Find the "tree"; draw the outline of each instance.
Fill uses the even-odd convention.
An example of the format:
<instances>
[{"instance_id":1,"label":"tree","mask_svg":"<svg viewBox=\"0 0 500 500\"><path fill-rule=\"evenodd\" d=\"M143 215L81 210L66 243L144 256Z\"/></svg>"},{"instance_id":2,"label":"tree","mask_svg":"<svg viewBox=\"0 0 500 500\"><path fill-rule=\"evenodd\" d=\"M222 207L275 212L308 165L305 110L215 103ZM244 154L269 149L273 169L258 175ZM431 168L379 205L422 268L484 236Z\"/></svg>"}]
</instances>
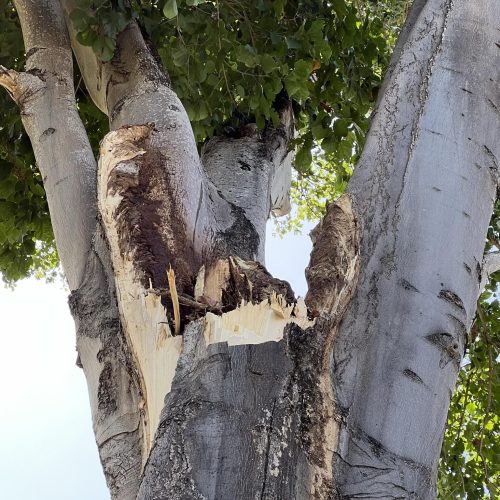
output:
<instances>
[{"instance_id":1,"label":"tree","mask_svg":"<svg viewBox=\"0 0 500 500\"><path fill-rule=\"evenodd\" d=\"M296 300L288 284L270 276L263 266L264 227L270 211L286 212L290 178L290 143L298 142L297 168L309 168L314 140L326 155L351 157L363 130L355 126L377 86L370 78L361 105L347 99L353 126L331 100L330 88L349 89L331 72L318 71L330 59L327 26L313 22L314 14L329 12L346 27L343 42L371 24L359 21L350 2L276 2L276 15L302 25L314 56L298 60L278 77L285 85L262 87L261 97L238 95L243 114L222 112L210 121L207 101L193 102L191 112L196 134L154 51L126 6L50 0L35 2L15 0L26 50L26 71L2 70L0 81L18 105L43 179L58 251L71 290L70 305L76 323L79 360L88 380L96 441L113 498L434 498L438 460L449 402L464 353L482 281L484 243L498 190L498 46L492 22L500 13L495 1L416 0L411 8L378 97L364 149L345 194L330 203L313 236L314 247L306 274L310 287L304 303ZM111 131L103 137L97 167L88 135L77 111L72 66L73 52L90 97L108 117ZM220 51L226 36L253 37L244 18L230 26L215 1L202 14L213 16ZM248 44L237 48L238 61L272 75L279 59ZM172 37L161 48L179 69L179 92L190 83L182 78L190 56ZM177 2L169 0L163 6L165 17L177 17ZM178 17L177 38L189 30L189 16ZM311 97L310 86L322 78L319 88L328 98ZM285 52L300 42L300 27L295 37L285 37ZM295 7L309 19L284 15L285 9ZM232 92L223 66L224 82L211 85ZM190 0L184 8L193 13L202 2ZM256 3L264 14L270 3ZM156 26L146 29L154 42ZM368 35L374 53L380 48ZM196 142L205 141L199 154Z\"/></svg>"}]
</instances>

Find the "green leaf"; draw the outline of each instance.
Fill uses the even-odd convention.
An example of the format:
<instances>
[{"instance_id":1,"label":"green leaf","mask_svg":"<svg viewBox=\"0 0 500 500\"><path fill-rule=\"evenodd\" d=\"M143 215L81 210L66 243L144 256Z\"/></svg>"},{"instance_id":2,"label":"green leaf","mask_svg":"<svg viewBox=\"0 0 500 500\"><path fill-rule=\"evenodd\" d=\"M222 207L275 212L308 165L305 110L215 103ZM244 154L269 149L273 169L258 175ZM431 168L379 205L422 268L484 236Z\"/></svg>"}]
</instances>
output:
<instances>
[{"instance_id":1,"label":"green leaf","mask_svg":"<svg viewBox=\"0 0 500 500\"><path fill-rule=\"evenodd\" d=\"M346 4L345 0L331 0L331 3L334 10L339 16L340 17L344 16L347 10Z\"/></svg>"},{"instance_id":2,"label":"green leaf","mask_svg":"<svg viewBox=\"0 0 500 500\"><path fill-rule=\"evenodd\" d=\"M294 162L295 166L299 172L306 173L308 172L311 166L312 160L312 153L310 147L304 146L297 151Z\"/></svg>"},{"instance_id":3,"label":"green leaf","mask_svg":"<svg viewBox=\"0 0 500 500\"><path fill-rule=\"evenodd\" d=\"M251 45L248 44L244 46L239 45L236 51L236 56L237 60L245 64L247 67L252 68L256 66L257 62L256 51Z\"/></svg>"},{"instance_id":4,"label":"green leaf","mask_svg":"<svg viewBox=\"0 0 500 500\"><path fill-rule=\"evenodd\" d=\"M171 55L173 63L178 67L183 67L188 64L189 58L189 53L186 47L185 46L181 46L179 47L178 47L174 50L172 50Z\"/></svg>"},{"instance_id":5,"label":"green leaf","mask_svg":"<svg viewBox=\"0 0 500 500\"><path fill-rule=\"evenodd\" d=\"M341 139L347 136L348 134L348 127L349 123L347 120L343 119L340 119L336 120L333 127L333 131L337 139Z\"/></svg>"},{"instance_id":6,"label":"green leaf","mask_svg":"<svg viewBox=\"0 0 500 500\"><path fill-rule=\"evenodd\" d=\"M275 61L273 57L268 54L264 54L260 59L260 64L264 72L264 73L268 74L272 72L276 69L277 66Z\"/></svg>"},{"instance_id":7,"label":"green leaf","mask_svg":"<svg viewBox=\"0 0 500 500\"><path fill-rule=\"evenodd\" d=\"M97 34L92 29L88 29L90 30L79 32L77 33L76 38L79 43L85 46L92 46L98 38Z\"/></svg>"},{"instance_id":8,"label":"green leaf","mask_svg":"<svg viewBox=\"0 0 500 500\"><path fill-rule=\"evenodd\" d=\"M11 163L5 160L0 159L0 182L8 178L12 170L13 166Z\"/></svg>"},{"instance_id":9,"label":"green leaf","mask_svg":"<svg viewBox=\"0 0 500 500\"><path fill-rule=\"evenodd\" d=\"M176 0L167 0L163 8L163 12L164 16L168 19L172 19L176 17L178 15L178 11L177 4Z\"/></svg>"},{"instance_id":10,"label":"green leaf","mask_svg":"<svg viewBox=\"0 0 500 500\"><path fill-rule=\"evenodd\" d=\"M78 31L83 31L88 28L90 19L87 13L83 10L78 8L71 11L69 16L75 29Z\"/></svg>"}]
</instances>

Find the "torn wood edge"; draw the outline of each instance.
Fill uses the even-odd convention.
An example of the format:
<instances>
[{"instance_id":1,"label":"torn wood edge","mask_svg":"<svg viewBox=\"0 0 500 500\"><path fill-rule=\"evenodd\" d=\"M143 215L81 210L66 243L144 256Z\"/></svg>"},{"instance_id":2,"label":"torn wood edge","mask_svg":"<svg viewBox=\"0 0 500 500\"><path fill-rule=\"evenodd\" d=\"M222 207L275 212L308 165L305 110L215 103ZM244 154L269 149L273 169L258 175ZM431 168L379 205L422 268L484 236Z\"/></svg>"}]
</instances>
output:
<instances>
[{"instance_id":1,"label":"torn wood edge","mask_svg":"<svg viewBox=\"0 0 500 500\"><path fill-rule=\"evenodd\" d=\"M323 462L312 465L312 476L311 495L314 496L326 489L330 491L334 484L334 476L332 466L334 454L338 448L340 427L337 421L337 408L330 371L330 359L338 329L344 314L355 292L360 272L360 230L358 220L354 210L352 197L346 193L327 206L327 213L311 233L313 244L309 266L304 270L309 287L305 301L308 307L313 313L327 319L328 324L323 332L321 364L318 368L318 389L322 396L322 411L325 417L323 436L320 440L315 439L315 444L322 450Z\"/></svg>"},{"instance_id":2,"label":"torn wood edge","mask_svg":"<svg viewBox=\"0 0 500 500\"><path fill-rule=\"evenodd\" d=\"M19 72L15 70L5 68L4 66L0 65L0 86L6 90L14 102L22 109L31 98L45 90L45 84L42 79L28 72Z\"/></svg>"},{"instance_id":3,"label":"torn wood edge","mask_svg":"<svg viewBox=\"0 0 500 500\"><path fill-rule=\"evenodd\" d=\"M307 317L307 310L303 299L299 298L297 304L288 304L283 296L273 293L269 299L256 304L252 303L243 303L237 308L221 315L216 315L210 312L206 313L204 333L206 345L225 342L230 346L252 344L258 344L271 341L278 342L283 339L285 327L293 322L305 330L315 325L315 319L311 320Z\"/></svg>"},{"instance_id":4,"label":"torn wood edge","mask_svg":"<svg viewBox=\"0 0 500 500\"><path fill-rule=\"evenodd\" d=\"M305 300L309 309L321 313L337 317L342 316L355 290L360 269L360 232L358 220L354 211L352 199L349 194L343 194L334 202L328 205L326 214L320 222L311 233L313 247L309 264L305 271L306 277L309 287Z\"/></svg>"},{"instance_id":5,"label":"torn wood edge","mask_svg":"<svg viewBox=\"0 0 500 500\"><path fill-rule=\"evenodd\" d=\"M169 392L182 346L182 337L174 337L170 329L166 310L161 302L161 298L148 292L142 283L144 277L138 273L134 266L134 249L122 256L116 213L122 199L119 194L108 188L108 180L114 171L126 169L129 175L134 175L133 166L130 162L146 153L139 145L150 131L150 127L141 125L124 128L110 133L102 140L98 172L98 206L104 225L112 259L117 293L117 299L124 332L134 357L144 397L143 405L143 467L148 457L154 440L154 435L160 420L160 413L164 405L164 397Z\"/></svg>"}]
</instances>

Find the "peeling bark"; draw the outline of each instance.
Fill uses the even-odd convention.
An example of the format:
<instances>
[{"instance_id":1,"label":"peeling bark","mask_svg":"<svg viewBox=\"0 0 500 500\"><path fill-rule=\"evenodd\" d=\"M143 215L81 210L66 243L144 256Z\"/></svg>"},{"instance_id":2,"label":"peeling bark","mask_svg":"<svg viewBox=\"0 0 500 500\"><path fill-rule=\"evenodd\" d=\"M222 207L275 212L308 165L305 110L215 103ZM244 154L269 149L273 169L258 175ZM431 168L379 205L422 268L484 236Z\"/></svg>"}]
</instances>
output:
<instances>
[{"instance_id":1,"label":"peeling bark","mask_svg":"<svg viewBox=\"0 0 500 500\"><path fill-rule=\"evenodd\" d=\"M309 266L306 270L306 276L309 287L306 299L307 306L318 313L324 313L341 317L350 300L357 283L357 278L359 271L359 263L360 237L358 224L349 195L344 195L328 206L326 215L316 228L312 232L313 249Z\"/></svg>"},{"instance_id":2,"label":"peeling bark","mask_svg":"<svg viewBox=\"0 0 500 500\"><path fill-rule=\"evenodd\" d=\"M79 361L86 377L93 420L93 427L105 476L112 498L128 499L135 498L141 472L144 437L142 404L143 396L136 367L121 329L121 325L115 298L115 290L110 263L107 259L107 248L102 236L98 231L87 265L84 281L79 288L71 293L69 303L71 312L75 320Z\"/></svg>"}]
</instances>

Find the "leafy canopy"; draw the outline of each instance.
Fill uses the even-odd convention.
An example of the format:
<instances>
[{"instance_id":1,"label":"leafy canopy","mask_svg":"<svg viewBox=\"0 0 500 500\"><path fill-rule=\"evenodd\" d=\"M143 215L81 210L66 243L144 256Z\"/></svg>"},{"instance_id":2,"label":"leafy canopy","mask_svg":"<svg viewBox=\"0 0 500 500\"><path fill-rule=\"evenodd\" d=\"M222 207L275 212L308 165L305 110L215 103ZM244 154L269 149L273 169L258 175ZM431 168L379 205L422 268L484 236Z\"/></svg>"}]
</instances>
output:
<instances>
[{"instance_id":1,"label":"leafy canopy","mask_svg":"<svg viewBox=\"0 0 500 500\"><path fill-rule=\"evenodd\" d=\"M91 46L104 63L112 58L118 35L131 19L136 19L170 75L173 86L187 110L199 145L208 138L238 127L243 122L254 122L261 128L278 123L278 115L273 106L277 96L284 91L292 99L297 121L294 198L299 208L295 217L284 223L283 227L294 228L305 218L314 218L320 215L325 202L342 192L361 149L371 107L376 97L407 1L397 0L381 2L338 0L327 1L307 0L222 0L214 1L194 0L142 1L77 0L77 7L70 15L80 43ZM45 271L57 263L41 180L37 172L28 139L23 131L17 109L2 92L0 102L4 115L0 131L0 258L0 270L5 280L14 281L36 272ZM0 7L0 65L21 70L24 60L22 39L15 11L9 2ZM107 119L92 103L76 70L76 82L80 113L95 151L108 128Z\"/></svg>"}]
</instances>

